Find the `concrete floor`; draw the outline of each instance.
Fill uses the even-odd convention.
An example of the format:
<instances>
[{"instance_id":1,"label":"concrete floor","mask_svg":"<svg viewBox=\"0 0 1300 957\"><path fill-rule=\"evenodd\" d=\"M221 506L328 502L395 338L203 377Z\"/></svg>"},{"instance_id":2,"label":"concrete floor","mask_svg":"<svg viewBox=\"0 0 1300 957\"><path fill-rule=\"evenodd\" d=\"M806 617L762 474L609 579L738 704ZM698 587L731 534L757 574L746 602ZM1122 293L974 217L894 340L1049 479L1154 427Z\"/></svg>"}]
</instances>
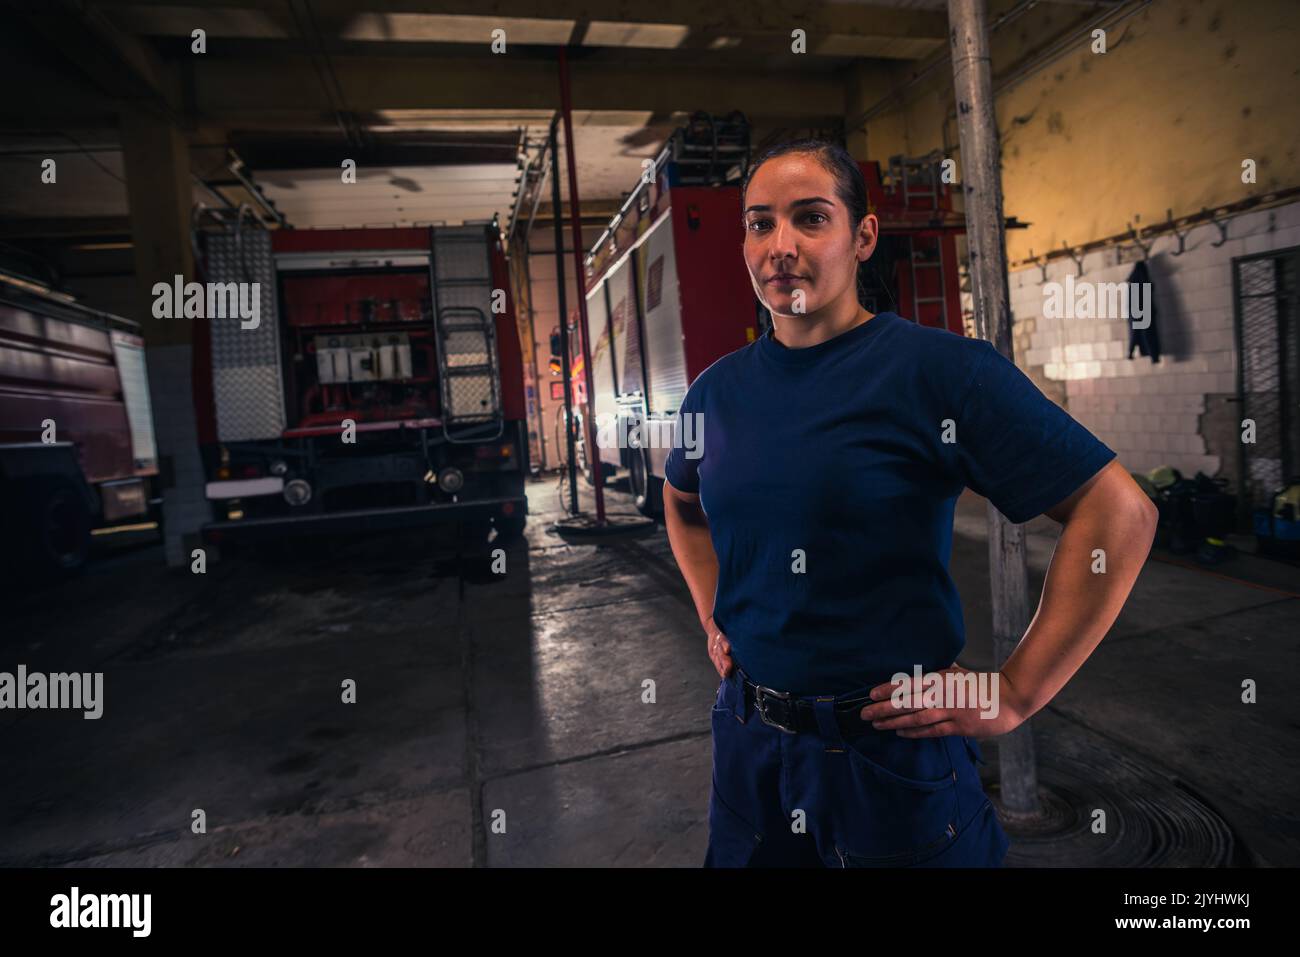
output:
<instances>
[{"instance_id":1,"label":"concrete floor","mask_svg":"<svg viewBox=\"0 0 1300 957\"><path fill-rule=\"evenodd\" d=\"M0 670L105 672L104 717L88 722L78 713L0 711L0 865L698 866L704 857L710 768L709 708L717 683L693 609L661 528L639 542L569 547L546 529L562 512L554 478L531 483L529 537L507 550L504 577L476 555L459 559L450 532L323 544L300 556L216 562L205 576L162 569L160 548L118 549L71 583L9 599ZM1300 570L1245 556L1213 573L1152 558L1111 635L1066 690L1033 721L1045 783L1073 793L1084 807L1113 802L1129 829L1100 838L1077 826L1059 845L1028 838L1015 844L1008 864L1088 862L1118 866L1143 855L1158 828L1131 825L1182 802L1227 823L1234 864L1300 865L1295 748L1300 707L1293 692L1300 616ZM984 502L970 494L960 503L952 566L966 607L969 642L962 664L990 667ZM1058 527L1043 518L1030 524L1032 588L1037 595ZM1198 860L1194 833L1187 852L1154 856L1168 866ZM1259 704L1239 703L1244 677L1259 681ZM626 494L610 491L610 511L633 514ZM357 703L341 703L341 682L357 682ZM192 811L206 812L207 834L191 833ZM646 681L654 681L655 703L642 701Z\"/></svg>"}]
</instances>

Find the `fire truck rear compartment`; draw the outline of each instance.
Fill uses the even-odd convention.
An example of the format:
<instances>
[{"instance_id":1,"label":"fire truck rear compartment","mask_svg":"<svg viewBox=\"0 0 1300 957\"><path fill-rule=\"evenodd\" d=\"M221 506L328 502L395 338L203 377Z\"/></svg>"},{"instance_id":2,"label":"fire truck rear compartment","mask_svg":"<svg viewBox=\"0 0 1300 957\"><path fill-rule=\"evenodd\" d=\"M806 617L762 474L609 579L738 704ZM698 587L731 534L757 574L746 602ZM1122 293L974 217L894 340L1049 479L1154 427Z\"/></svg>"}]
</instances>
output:
<instances>
[{"instance_id":1,"label":"fire truck rear compartment","mask_svg":"<svg viewBox=\"0 0 1300 957\"><path fill-rule=\"evenodd\" d=\"M521 530L526 508L522 487L527 464L526 426L515 410L504 410L493 298L492 255L499 255L482 226L364 231L330 230L247 235L237 250L224 234L207 236L209 264L220 274L266 276L263 327L244 331L212 324L217 443L204 449L214 520L203 527L205 536L216 542L290 534L411 526L453 520L489 520L506 533Z\"/></svg>"},{"instance_id":2,"label":"fire truck rear compartment","mask_svg":"<svg viewBox=\"0 0 1300 957\"><path fill-rule=\"evenodd\" d=\"M346 418L358 423L405 420L439 415L440 408L435 333L427 270L368 270L339 274L286 274L281 277L281 302L285 319L283 353L289 404L287 419L292 427L336 426Z\"/></svg>"}]
</instances>

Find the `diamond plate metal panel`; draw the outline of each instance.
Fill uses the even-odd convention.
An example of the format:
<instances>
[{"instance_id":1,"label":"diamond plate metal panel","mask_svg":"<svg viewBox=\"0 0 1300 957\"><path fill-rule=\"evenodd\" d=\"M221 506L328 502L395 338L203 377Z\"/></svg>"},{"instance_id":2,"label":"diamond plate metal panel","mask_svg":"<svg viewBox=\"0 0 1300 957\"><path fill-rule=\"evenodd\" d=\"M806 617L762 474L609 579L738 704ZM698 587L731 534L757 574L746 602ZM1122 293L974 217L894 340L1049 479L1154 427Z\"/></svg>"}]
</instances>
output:
<instances>
[{"instance_id":1,"label":"diamond plate metal panel","mask_svg":"<svg viewBox=\"0 0 1300 957\"><path fill-rule=\"evenodd\" d=\"M489 240L487 232L481 225L433 229L433 253L444 419L447 424L489 421L501 415L499 363L496 347L496 319L491 310L492 285Z\"/></svg>"},{"instance_id":2,"label":"diamond plate metal panel","mask_svg":"<svg viewBox=\"0 0 1300 957\"><path fill-rule=\"evenodd\" d=\"M454 366L486 364L490 361L489 343L480 330L447 331L443 341L448 364Z\"/></svg>"},{"instance_id":3,"label":"diamond plate metal panel","mask_svg":"<svg viewBox=\"0 0 1300 957\"><path fill-rule=\"evenodd\" d=\"M218 438L221 442L278 438L286 427L278 327L276 284L270 234L260 229L244 229L237 240L233 234L209 234L206 241L208 281L220 283L259 283L259 323L256 328L245 329L238 318L209 319Z\"/></svg>"},{"instance_id":4,"label":"diamond plate metal panel","mask_svg":"<svg viewBox=\"0 0 1300 957\"><path fill-rule=\"evenodd\" d=\"M436 228L434 232L434 252L436 263L436 278L440 280L447 279L463 280L476 279L489 286L491 281L486 232L482 226Z\"/></svg>"},{"instance_id":5,"label":"diamond plate metal panel","mask_svg":"<svg viewBox=\"0 0 1300 957\"><path fill-rule=\"evenodd\" d=\"M491 314L491 287L486 284L478 285L448 285L444 283L438 289L438 304L441 309L469 307L480 310L485 317Z\"/></svg>"},{"instance_id":6,"label":"diamond plate metal panel","mask_svg":"<svg viewBox=\"0 0 1300 957\"><path fill-rule=\"evenodd\" d=\"M496 415L492 377L488 375L465 375L452 377L449 386L449 396L452 412L450 418L458 422L493 419Z\"/></svg>"}]
</instances>

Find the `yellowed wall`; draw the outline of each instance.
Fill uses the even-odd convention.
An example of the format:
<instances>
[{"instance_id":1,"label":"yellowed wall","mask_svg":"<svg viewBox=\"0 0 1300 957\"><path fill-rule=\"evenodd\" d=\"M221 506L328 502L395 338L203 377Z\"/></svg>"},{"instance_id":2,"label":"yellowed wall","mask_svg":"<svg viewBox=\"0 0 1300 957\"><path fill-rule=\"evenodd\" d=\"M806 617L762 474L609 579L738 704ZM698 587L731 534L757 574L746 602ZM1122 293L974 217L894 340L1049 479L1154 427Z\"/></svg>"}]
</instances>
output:
<instances>
[{"instance_id":1,"label":"yellowed wall","mask_svg":"<svg viewBox=\"0 0 1300 957\"><path fill-rule=\"evenodd\" d=\"M1008 255L1012 264L1066 243L1077 245L1126 231L1136 213L1144 226L1164 221L1167 207L1177 216L1300 183L1300 73L1294 38L1300 34L1300 4L1293 0L1156 0L1108 32L1108 53L1092 53L1087 36L1076 40L1069 51L997 96L996 110L1003 147L1004 211L1034 225L1007 233ZM867 155L883 161L892 153L922 154L945 145L960 164L956 120L943 121L953 106L951 66L946 63L907 92L907 105L876 117L866 128ZM1024 57L1085 15L1088 9L1070 4L1042 4L993 35L994 83ZM1241 161L1248 157L1257 160L1257 184L1241 183ZM1013 0L992 3L990 19L1015 5ZM893 80L901 85L911 68L896 70Z\"/></svg>"}]
</instances>

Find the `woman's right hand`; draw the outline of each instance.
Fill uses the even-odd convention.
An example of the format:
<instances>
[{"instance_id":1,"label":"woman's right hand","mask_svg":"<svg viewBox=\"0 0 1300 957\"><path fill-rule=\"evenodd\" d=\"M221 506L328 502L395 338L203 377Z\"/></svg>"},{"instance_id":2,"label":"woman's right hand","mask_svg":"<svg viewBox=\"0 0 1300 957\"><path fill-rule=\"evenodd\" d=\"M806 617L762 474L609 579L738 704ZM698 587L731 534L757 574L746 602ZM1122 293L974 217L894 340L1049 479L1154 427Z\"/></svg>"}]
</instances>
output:
<instances>
[{"instance_id":1,"label":"woman's right hand","mask_svg":"<svg viewBox=\"0 0 1300 957\"><path fill-rule=\"evenodd\" d=\"M725 635L715 624L713 616L710 616L705 623L706 634L708 635L708 654L720 676L724 679L729 676L734 666L733 662L730 656L730 645Z\"/></svg>"}]
</instances>

